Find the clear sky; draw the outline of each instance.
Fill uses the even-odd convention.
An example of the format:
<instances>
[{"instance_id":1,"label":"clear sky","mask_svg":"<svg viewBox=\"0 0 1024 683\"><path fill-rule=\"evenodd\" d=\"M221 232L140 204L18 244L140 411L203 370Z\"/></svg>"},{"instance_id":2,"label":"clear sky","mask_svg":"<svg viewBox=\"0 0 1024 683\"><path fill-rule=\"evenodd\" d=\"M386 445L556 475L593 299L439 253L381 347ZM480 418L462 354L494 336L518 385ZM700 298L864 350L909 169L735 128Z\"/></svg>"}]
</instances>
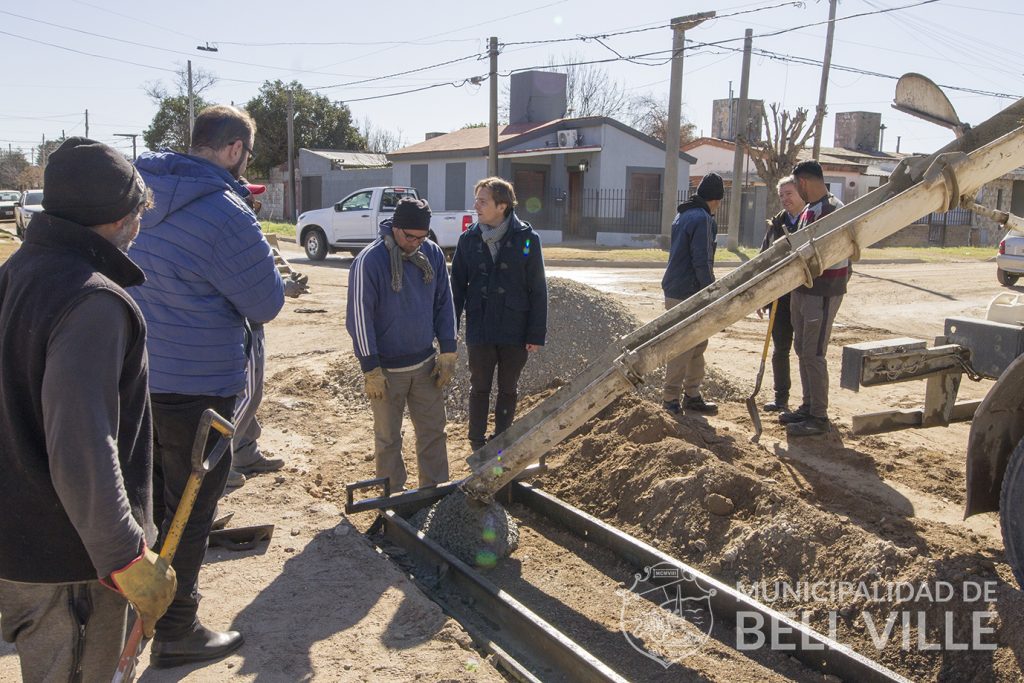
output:
<instances>
[{"instance_id":1,"label":"clear sky","mask_svg":"<svg viewBox=\"0 0 1024 683\"><path fill-rule=\"evenodd\" d=\"M245 103L267 79L296 80L330 98L348 103L357 122L367 117L377 127L401 132L407 145L421 140L427 131L448 131L488 119L488 86L467 80L487 73L487 36L496 35L504 46L498 61L503 84L511 70L537 66L569 54L582 61L637 57L601 65L630 93L668 97L670 18L715 9L720 17L687 32L683 85L684 115L709 136L712 100L728 96L730 80L738 96L744 29L755 31L750 96L791 109L817 105L821 66L791 60L822 60L828 13L828 0L803 2L725 0L722 4L659 0L528 0L515 4L455 2L451 0L370 2L247 1L59 0L31 3L0 0L4 95L0 103L0 145L28 149L46 136L85 134L85 109L89 111L90 135L130 152L131 142L115 133L141 133L150 123L157 107L144 93L145 84L161 80L168 84L187 59L221 79L205 96L211 101ZM963 121L976 124L1024 95L1024 51L1019 42L1024 23L1024 5L1014 0L944 0L884 13L877 11L916 4L922 0L839 0L823 145L832 145L834 112L881 111L886 127L884 149L894 150L899 135L903 152L929 152L953 138L950 132L891 109L895 80L862 72L896 76L909 71L921 72L940 84L990 93L945 90ZM460 61L406 75L352 83L452 61ZM381 96L442 83L451 84L387 98ZM605 38L538 43L638 30ZM206 43L219 47L216 53L195 50Z\"/></svg>"}]
</instances>

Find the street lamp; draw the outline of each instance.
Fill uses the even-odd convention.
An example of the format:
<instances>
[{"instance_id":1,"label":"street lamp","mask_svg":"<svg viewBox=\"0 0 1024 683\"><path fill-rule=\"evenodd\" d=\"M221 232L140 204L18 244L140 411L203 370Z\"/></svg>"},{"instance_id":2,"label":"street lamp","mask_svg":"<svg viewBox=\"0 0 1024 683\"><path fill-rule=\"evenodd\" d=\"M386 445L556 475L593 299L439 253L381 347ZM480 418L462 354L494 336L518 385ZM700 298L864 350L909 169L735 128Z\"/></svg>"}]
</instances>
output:
<instances>
[{"instance_id":1,"label":"street lamp","mask_svg":"<svg viewBox=\"0 0 1024 683\"><path fill-rule=\"evenodd\" d=\"M198 51L214 52L218 52L218 48L214 45L211 45L208 40L204 45L195 46Z\"/></svg>"}]
</instances>

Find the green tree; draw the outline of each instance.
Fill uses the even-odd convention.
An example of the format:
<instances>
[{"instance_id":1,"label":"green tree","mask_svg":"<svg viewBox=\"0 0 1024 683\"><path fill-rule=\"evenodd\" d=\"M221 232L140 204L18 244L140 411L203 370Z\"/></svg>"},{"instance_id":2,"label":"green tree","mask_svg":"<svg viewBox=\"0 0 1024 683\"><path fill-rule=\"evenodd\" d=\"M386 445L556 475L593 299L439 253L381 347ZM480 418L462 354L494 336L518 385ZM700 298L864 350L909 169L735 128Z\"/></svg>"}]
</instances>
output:
<instances>
[{"instance_id":1,"label":"green tree","mask_svg":"<svg viewBox=\"0 0 1024 683\"><path fill-rule=\"evenodd\" d=\"M181 152L187 151L190 137L188 103L188 85L187 66L179 64L178 69L172 80L170 90L162 81L148 82L143 89L158 108L150 127L143 132L143 139L147 148L153 150L166 147ZM200 68L194 68L192 76L193 110L197 113L209 103L202 98L201 94L216 84L217 78L212 73Z\"/></svg>"},{"instance_id":2,"label":"green tree","mask_svg":"<svg viewBox=\"0 0 1024 683\"><path fill-rule=\"evenodd\" d=\"M158 109L149 127L143 133L143 139L147 148L151 150L166 148L181 152L187 152L190 131L189 126L188 99L187 95L179 95L171 96L167 95L158 102ZM194 96L193 101L194 109L196 113L209 104L200 97Z\"/></svg>"},{"instance_id":3,"label":"green tree","mask_svg":"<svg viewBox=\"0 0 1024 683\"><path fill-rule=\"evenodd\" d=\"M5 189L17 189L19 177L23 171L29 167L29 163L21 152L0 150L0 188Z\"/></svg>"},{"instance_id":4,"label":"green tree","mask_svg":"<svg viewBox=\"0 0 1024 683\"><path fill-rule=\"evenodd\" d=\"M294 143L296 152L301 147L313 149L361 150L366 149L367 142L353 123L350 109L342 103L333 102L325 96L313 93L296 81L286 84L280 80L263 82L258 95L244 106L257 124L256 148L253 176L265 177L271 167L287 162L287 129L288 91L293 92L294 120Z\"/></svg>"}]
</instances>

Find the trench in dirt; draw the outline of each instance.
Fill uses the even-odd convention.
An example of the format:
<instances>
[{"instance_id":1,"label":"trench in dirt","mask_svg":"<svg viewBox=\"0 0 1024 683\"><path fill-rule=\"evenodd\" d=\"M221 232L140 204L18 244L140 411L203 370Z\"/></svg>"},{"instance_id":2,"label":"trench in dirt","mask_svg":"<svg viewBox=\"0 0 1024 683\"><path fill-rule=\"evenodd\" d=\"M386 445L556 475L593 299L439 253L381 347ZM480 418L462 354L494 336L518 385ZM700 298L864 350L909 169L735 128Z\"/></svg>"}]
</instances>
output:
<instances>
[{"instance_id":1,"label":"trench in dirt","mask_svg":"<svg viewBox=\"0 0 1024 683\"><path fill-rule=\"evenodd\" d=\"M671 632L657 630L630 599L635 579L642 568L630 566L608 549L585 540L519 503L504 506L519 525L519 547L514 553L483 573L484 578L537 614L628 681L728 680L737 683L753 683L763 681L820 681L823 676L783 653L764 648L742 652L737 649L737 630L719 620L704 621L705 612L691 623L666 610L662 624L671 624ZM444 584L427 588L443 604L462 603L472 620L497 629L501 627L474 608L474 600ZM380 537L373 538L399 564L429 586L434 582L433 569L424 569L409 561L404 552ZM670 611L675 598L670 588L655 590ZM541 677L545 681L563 680L556 671L543 671ZM638 648L652 652L661 662L640 652Z\"/></svg>"}]
</instances>

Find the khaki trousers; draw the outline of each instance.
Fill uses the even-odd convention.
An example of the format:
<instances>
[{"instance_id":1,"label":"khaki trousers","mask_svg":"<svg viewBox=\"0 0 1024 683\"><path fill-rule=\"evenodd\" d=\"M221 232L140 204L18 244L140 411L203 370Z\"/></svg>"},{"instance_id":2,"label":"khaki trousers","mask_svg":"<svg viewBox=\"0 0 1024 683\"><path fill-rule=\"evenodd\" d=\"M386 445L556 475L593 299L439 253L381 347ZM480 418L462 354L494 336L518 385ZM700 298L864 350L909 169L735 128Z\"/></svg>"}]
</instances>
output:
<instances>
[{"instance_id":1,"label":"khaki trousers","mask_svg":"<svg viewBox=\"0 0 1024 683\"><path fill-rule=\"evenodd\" d=\"M392 492L404 489L407 479L407 472L402 456L402 421L406 406L415 431L419 487L435 485L448 481L449 471L446 444L446 418L443 391L436 387L431 376L435 362L431 360L412 371L395 372L383 369L389 385L384 399L370 401L374 419L376 472L377 477L389 477Z\"/></svg>"},{"instance_id":2,"label":"khaki trousers","mask_svg":"<svg viewBox=\"0 0 1024 683\"><path fill-rule=\"evenodd\" d=\"M699 389L706 373L704 354L709 342L706 340L669 360L666 369L665 383L663 389L663 401L680 400L681 395L695 397L699 395ZM665 298L665 309L669 310L683 301L678 299Z\"/></svg>"}]
</instances>

